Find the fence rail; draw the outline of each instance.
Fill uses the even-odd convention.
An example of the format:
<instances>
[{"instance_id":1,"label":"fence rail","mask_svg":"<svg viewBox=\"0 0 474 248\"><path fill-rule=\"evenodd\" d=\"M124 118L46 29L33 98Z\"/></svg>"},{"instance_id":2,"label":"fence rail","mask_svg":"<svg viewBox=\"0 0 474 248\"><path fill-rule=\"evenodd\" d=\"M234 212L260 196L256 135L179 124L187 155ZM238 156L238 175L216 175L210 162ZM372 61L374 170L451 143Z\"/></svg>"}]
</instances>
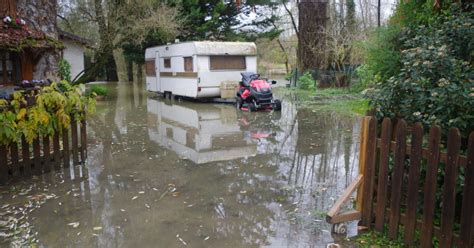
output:
<instances>
[{"instance_id":1,"label":"fence rail","mask_svg":"<svg viewBox=\"0 0 474 248\"><path fill-rule=\"evenodd\" d=\"M87 143L86 120L78 121L71 117L71 129L62 129L61 136L58 131L52 136L47 136L36 139L30 144L23 138L20 143L11 143L7 145L0 145L0 184L5 184L10 180L49 172L54 169L59 170L63 168L69 168L72 160L73 166L85 162L87 155Z\"/></svg>"},{"instance_id":2,"label":"fence rail","mask_svg":"<svg viewBox=\"0 0 474 248\"><path fill-rule=\"evenodd\" d=\"M327 221L333 224L351 220L360 219L360 224L386 234L389 238L394 239L402 235L405 244L432 248L435 238L440 247L474 247L474 132L470 133L468 140L468 146L466 151L461 151L461 135L458 129L454 128L450 129L447 136L446 150L441 141L441 129L437 126L431 127L426 137L422 124L418 123L409 128L404 120L397 121L395 129L391 119L384 119L379 128L374 117L364 117L362 125L360 159L360 175L345 191L327 215ZM357 189L356 209L350 217L348 213L338 214L341 207ZM359 186L353 187L356 181L360 181Z\"/></svg>"}]
</instances>

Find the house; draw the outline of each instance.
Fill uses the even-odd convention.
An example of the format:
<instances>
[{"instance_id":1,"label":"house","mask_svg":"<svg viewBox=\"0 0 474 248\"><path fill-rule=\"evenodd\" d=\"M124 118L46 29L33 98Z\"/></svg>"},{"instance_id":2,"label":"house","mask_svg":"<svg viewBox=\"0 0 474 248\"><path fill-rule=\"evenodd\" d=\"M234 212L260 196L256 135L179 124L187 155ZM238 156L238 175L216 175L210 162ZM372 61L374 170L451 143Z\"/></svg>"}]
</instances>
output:
<instances>
[{"instance_id":1,"label":"house","mask_svg":"<svg viewBox=\"0 0 474 248\"><path fill-rule=\"evenodd\" d=\"M64 44L64 50L60 53L62 54L62 58L69 62L71 66L71 79L74 79L80 74L84 71L84 55L86 48L91 47L91 41L68 32L59 29L59 37L60 41Z\"/></svg>"},{"instance_id":2,"label":"house","mask_svg":"<svg viewBox=\"0 0 474 248\"><path fill-rule=\"evenodd\" d=\"M0 0L0 86L19 84L22 80L45 79L47 78L56 79L57 67L60 56L60 51L64 48L63 44L59 41L59 37L56 18L57 14L57 0Z\"/></svg>"}]
</instances>

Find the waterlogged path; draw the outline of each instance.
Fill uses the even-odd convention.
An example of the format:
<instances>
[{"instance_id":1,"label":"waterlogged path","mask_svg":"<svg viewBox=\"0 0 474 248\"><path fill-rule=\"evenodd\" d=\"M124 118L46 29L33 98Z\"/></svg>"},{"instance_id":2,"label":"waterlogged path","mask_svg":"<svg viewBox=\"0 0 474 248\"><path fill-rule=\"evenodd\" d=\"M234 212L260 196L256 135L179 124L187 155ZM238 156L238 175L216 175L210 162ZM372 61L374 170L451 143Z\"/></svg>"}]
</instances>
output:
<instances>
[{"instance_id":1,"label":"waterlogged path","mask_svg":"<svg viewBox=\"0 0 474 248\"><path fill-rule=\"evenodd\" d=\"M41 247L323 247L334 241L324 215L340 193L357 174L359 120L355 117L342 116L332 113L318 113L297 106L296 96L289 94L278 96L284 100L282 113L242 113L230 105L206 103L167 101L146 92L140 85L129 83L108 84L110 95L107 100L98 103L97 112L88 118L88 166L65 172L57 172L15 183L7 187L0 188L0 247L37 243Z\"/></svg>"}]
</instances>

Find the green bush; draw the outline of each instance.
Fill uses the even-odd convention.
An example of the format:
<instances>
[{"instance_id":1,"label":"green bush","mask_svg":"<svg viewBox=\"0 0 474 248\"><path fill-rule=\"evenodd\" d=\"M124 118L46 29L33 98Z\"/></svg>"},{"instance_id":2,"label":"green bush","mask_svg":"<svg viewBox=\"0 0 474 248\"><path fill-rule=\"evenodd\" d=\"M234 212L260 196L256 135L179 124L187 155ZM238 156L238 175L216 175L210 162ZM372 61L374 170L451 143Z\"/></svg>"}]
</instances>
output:
<instances>
[{"instance_id":1,"label":"green bush","mask_svg":"<svg viewBox=\"0 0 474 248\"><path fill-rule=\"evenodd\" d=\"M383 27L379 28L373 32L368 40L364 45L366 52L365 58L366 62L363 68L359 69L357 73L360 79L365 80L360 84L364 85L368 85L385 80L395 75L399 72L401 64L400 61L400 44L399 40L401 29L398 25Z\"/></svg>"},{"instance_id":2,"label":"green bush","mask_svg":"<svg viewBox=\"0 0 474 248\"><path fill-rule=\"evenodd\" d=\"M105 86L99 85L92 85L90 89L90 93L93 94L94 94L98 96L107 96L108 94L108 90Z\"/></svg>"},{"instance_id":3,"label":"green bush","mask_svg":"<svg viewBox=\"0 0 474 248\"><path fill-rule=\"evenodd\" d=\"M472 12L463 12L454 7L451 12L438 15L430 26L421 25L404 30L400 39L402 43L401 62L400 72L396 75L385 81L376 85L374 93L371 97L371 106L376 108L378 117L400 117L412 122L421 122L428 126L434 124L438 124L445 130L451 127L458 127L465 138L469 131L474 130L474 83L472 62L474 42L474 16Z\"/></svg>"},{"instance_id":4,"label":"green bush","mask_svg":"<svg viewBox=\"0 0 474 248\"><path fill-rule=\"evenodd\" d=\"M70 63L66 60L65 59L61 59L58 64L58 73L61 80L64 80L68 82L71 82L71 67Z\"/></svg>"},{"instance_id":5,"label":"green bush","mask_svg":"<svg viewBox=\"0 0 474 248\"><path fill-rule=\"evenodd\" d=\"M298 78L298 80L297 84L298 88L305 90L311 90L309 91L315 90L316 84L316 82L310 72L307 72L302 75L302 76Z\"/></svg>"}]
</instances>

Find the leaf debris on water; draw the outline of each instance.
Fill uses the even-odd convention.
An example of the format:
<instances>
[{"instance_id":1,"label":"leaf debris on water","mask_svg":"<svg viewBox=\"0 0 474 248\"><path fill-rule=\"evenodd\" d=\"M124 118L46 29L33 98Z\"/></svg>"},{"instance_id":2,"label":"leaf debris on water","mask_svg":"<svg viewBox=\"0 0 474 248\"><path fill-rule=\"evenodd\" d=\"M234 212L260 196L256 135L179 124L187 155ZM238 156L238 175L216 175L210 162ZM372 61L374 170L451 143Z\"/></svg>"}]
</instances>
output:
<instances>
[{"instance_id":1,"label":"leaf debris on water","mask_svg":"<svg viewBox=\"0 0 474 248\"><path fill-rule=\"evenodd\" d=\"M92 228L94 229L92 230L97 231L102 230L102 227L101 226L97 226Z\"/></svg>"},{"instance_id":2,"label":"leaf debris on water","mask_svg":"<svg viewBox=\"0 0 474 248\"><path fill-rule=\"evenodd\" d=\"M181 238L179 234L176 235L176 236L181 243L185 246L187 246L187 243Z\"/></svg>"},{"instance_id":3,"label":"leaf debris on water","mask_svg":"<svg viewBox=\"0 0 474 248\"><path fill-rule=\"evenodd\" d=\"M77 228L80 224L79 222L73 222L71 223L66 224L73 227L73 228Z\"/></svg>"}]
</instances>

